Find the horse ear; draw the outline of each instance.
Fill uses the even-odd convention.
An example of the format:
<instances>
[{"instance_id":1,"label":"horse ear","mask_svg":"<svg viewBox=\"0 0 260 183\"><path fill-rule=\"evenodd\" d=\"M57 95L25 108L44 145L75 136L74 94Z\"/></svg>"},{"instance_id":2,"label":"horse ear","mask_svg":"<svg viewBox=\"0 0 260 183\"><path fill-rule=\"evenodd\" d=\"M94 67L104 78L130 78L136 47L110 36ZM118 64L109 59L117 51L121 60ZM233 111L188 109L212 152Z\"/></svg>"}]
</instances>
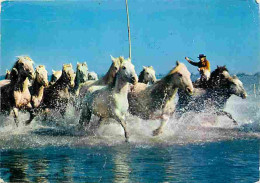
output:
<instances>
[{"instance_id":1,"label":"horse ear","mask_svg":"<svg viewBox=\"0 0 260 183\"><path fill-rule=\"evenodd\" d=\"M180 63L179 61L176 61L176 62L177 67Z\"/></svg>"},{"instance_id":2,"label":"horse ear","mask_svg":"<svg viewBox=\"0 0 260 183\"><path fill-rule=\"evenodd\" d=\"M110 56L112 61L115 62L116 60L111 54Z\"/></svg>"},{"instance_id":3,"label":"horse ear","mask_svg":"<svg viewBox=\"0 0 260 183\"><path fill-rule=\"evenodd\" d=\"M72 67L72 66L71 62L69 65Z\"/></svg>"},{"instance_id":4,"label":"horse ear","mask_svg":"<svg viewBox=\"0 0 260 183\"><path fill-rule=\"evenodd\" d=\"M77 65L80 65L79 61L78 63L77 61Z\"/></svg>"},{"instance_id":5,"label":"horse ear","mask_svg":"<svg viewBox=\"0 0 260 183\"><path fill-rule=\"evenodd\" d=\"M52 69L52 73L55 73L55 70Z\"/></svg>"},{"instance_id":6,"label":"horse ear","mask_svg":"<svg viewBox=\"0 0 260 183\"><path fill-rule=\"evenodd\" d=\"M239 78L235 75L234 74L233 79L237 79Z\"/></svg>"},{"instance_id":7,"label":"horse ear","mask_svg":"<svg viewBox=\"0 0 260 183\"><path fill-rule=\"evenodd\" d=\"M82 63L86 65L87 65L87 62Z\"/></svg>"},{"instance_id":8,"label":"horse ear","mask_svg":"<svg viewBox=\"0 0 260 183\"><path fill-rule=\"evenodd\" d=\"M153 66L149 66L150 69L154 70Z\"/></svg>"},{"instance_id":9,"label":"horse ear","mask_svg":"<svg viewBox=\"0 0 260 183\"><path fill-rule=\"evenodd\" d=\"M131 62L131 58L126 59L130 62Z\"/></svg>"},{"instance_id":10,"label":"horse ear","mask_svg":"<svg viewBox=\"0 0 260 183\"><path fill-rule=\"evenodd\" d=\"M148 67L144 66L143 65L143 69L146 69Z\"/></svg>"}]
</instances>

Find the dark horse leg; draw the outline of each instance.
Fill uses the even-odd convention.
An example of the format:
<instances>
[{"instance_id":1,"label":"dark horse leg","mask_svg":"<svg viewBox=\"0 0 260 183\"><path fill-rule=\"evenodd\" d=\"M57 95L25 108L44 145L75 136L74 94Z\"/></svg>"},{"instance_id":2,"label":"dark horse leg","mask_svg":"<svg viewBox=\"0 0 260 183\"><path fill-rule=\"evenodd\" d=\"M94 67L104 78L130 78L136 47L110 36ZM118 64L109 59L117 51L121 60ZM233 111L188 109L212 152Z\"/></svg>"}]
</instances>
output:
<instances>
[{"instance_id":1,"label":"dark horse leg","mask_svg":"<svg viewBox=\"0 0 260 183\"><path fill-rule=\"evenodd\" d=\"M29 125L33 119L34 119L36 115L34 110L32 109L29 110L30 116L30 117L25 123L25 125Z\"/></svg>"},{"instance_id":2,"label":"dark horse leg","mask_svg":"<svg viewBox=\"0 0 260 183\"><path fill-rule=\"evenodd\" d=\"M15 106L12 110L12 111L9 112L11 113L13 111L14 120L17 127L18 127L18 110Z\"/></svg>"},{"instance_id":3,"label":"dark horse leg","mask_svg":"<svg viewBox=\"0 0 260 183\"><path fill-rule=\"evenodd\" d=\"M222 110L220 111L216 111L218 112L215 114L219 115L224 115L231 119L233 121L234 125L238 125L237 121L233 118L231 114Z\"/></svg>"},{"instance_id":4,"label":"dark horse leg","mask_svg":"<svg viewBox=\"0 0 260 183\"><path fill-rule=\"evenodd\" d=\"M85 126L85 128L87 124L88 126L91 119L92 113L92 112L90 108L86 106L87 107L82 110L80 118L79 123L81 127Z\"/></svg>"}]
</instances>

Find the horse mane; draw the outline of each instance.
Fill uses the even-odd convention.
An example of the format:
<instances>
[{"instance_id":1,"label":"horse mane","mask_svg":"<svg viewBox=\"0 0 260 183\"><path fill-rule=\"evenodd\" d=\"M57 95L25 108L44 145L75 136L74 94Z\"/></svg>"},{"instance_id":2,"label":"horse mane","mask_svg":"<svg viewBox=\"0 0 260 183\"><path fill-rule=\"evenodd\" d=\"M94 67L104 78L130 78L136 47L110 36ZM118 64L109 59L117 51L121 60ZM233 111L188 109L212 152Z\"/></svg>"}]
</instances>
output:
<instances>
[{"instance_id":1,"label":"horse mane","mask_svg":"<svg viewBox=\"0 0 260 183\"><path fill-rule=\"evenodd\" d=\"M229 72L225 65L223 66L217 66L217 68L212 72L210 77L207 83L209 88L211 88L215 87L219 85L221 80L221 74L226 71L227 72Z\"/></svg>"},{"instance_id":2,"label":"horse mane","mask_svg":"<svg viewBox=\"0 0 260 183\"><path fill-rule=\"evenodd\" d=\"M171 70L169 72L166 76L161 79L168 80L169 80L170 77L181 69L182 65L183 66L185 65L183 63L179 63L177 60L177 65Z\"/></svg>"},{"instance_id":3,"label":"horse mane","mask_svg":"<svg viewBox=\"0 0 260 183\"><path fill-rule=\"evenodd\" d=\"M140 73L138 78L138 82L143 82L144 78L144 74L145 70L144 68Z\"/></svg>"},{"instance_id":4,"label":"horse mane","mask_svg":"<svg viewBox=\"0 0 260 183\"><path fill-rule=\"evenodd\" d=\"M39 69L45 69L45 66L44 65L40 65L36 68L36 72L39 73Z\"/></svg>"},{"instance_id":5,"label":"horse mane","mask_svg":"<svg viewBox=\"0 0 260 183\"><path fill-rule=\"evenodd\" d=\"M172 76L174 74L179 71L184 64L180 63L176 63L178 64L171 70L170 71L169 73L160 80L155 83L154 83L152 87L155 88L152 91L151 95L155 97L157 97L159 95L164 95L165 93L165 86L168 86L170 81L170 79Z\"/></svg>"},{"instance_id":6,"label":"horse mane","mask_svg":"<svg viewBox=\"0 0 260 183\"><path fill-rule=\"evenodd\" d=\"M209 78L214 78L218 76L225 71L229 72L225 65L223 66L217 66L217 70L216 68L211 74L211 77Z\"/></svg>"},{"instance_id":7,"label":"horse mane","mask_svg":"<svg viewBox=\"0 0 260 183\"><path fill-rule=\"evenodd\" d=\"M72 64L63 64L62 72L63 71L65 71L67 69L72 69Z\"/></svg>"}]
</instances>

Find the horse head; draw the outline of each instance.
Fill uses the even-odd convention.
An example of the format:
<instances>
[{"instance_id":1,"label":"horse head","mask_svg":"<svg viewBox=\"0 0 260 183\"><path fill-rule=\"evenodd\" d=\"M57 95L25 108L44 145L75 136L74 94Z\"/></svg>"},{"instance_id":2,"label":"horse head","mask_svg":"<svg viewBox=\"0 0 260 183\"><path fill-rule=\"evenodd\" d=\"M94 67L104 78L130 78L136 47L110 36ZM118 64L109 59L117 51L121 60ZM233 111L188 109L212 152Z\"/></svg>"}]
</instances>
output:
<instances>
[{"instance_id":1,"label":"horse head","mask_svg":"<svg viewBox=\"0 0 260 183\"><path fill-rule=\"evenodd\" d=\"M122 58L124 57L119 57L120 59L121 64L119 69L118 74L123 80L132 84L134 84L138 82L138 78L137 75L135 71L135 66L131 63L131 59L130 58L126 59Z\"/></svg>"},{"instance_id":2,"label":"horse head","mask_svg":"<svg viewBox=\"0 0 260 183\"><path fill-rule=\"evenodd\" d=\"M88 72L88 80L98 80L98 75L94 72Z\"/></svg>"},{"instance_id":3,"label":"horse head","mask_svg":"<svg viewBox=\"0 0 260 183\"><path fill-rule=\"evenodd\" d=\"M231 95L233 94L238 96L244 99L245 98L247 97L247 94L243 86L243 84L239 79L237 76L230 76L230 75L227 68L224 66L217 66L217 70L213 71L209 80L209 85L211 88L224 90L227 94Z\"/></svg>"},{"instance_id":4,"label":"horse head","mask_svg":"<svg viewBox=\"0 0 260 183\"><path fill-rule=\"evenodd\" d=\"M111 54L110 56L111 56L112 63L109 70L110 71L110 75L111 75L113 79L119 70L121 63L123 59L123 57L114 58Z\"/></svg>"},{"instance_id":5,"label":"horse head","mask_svg":"<svg viewBox=\"0 0 260 183\"><path fill-rule=\"evenodd\" d=\"M192 94L194 89L193 86L190 76L191 76L191 74L188 70L186 66L178 61L176 63L176 67L172 69L168 75L166 77L173 86L174 87L180 88L180 89L185 91L190 94Z\"/></svg>"},{"instance_id":6,"label":"horse head","mask_svg":"<svg viewBox=\"0 0 260 183\"><path fill-rule=\"evenodd\" d=\"M74 83L75 79L75 73L72 67L72 64L63 64L62 74L61 78L62 76L64 80L65 78L65 80L69 85L72 89L75 85L75 81Z\"/></svg>"},{"instance_id":7,"label":"horse head","mask_svg":"<svg viewBox=\"0 0 260 183\"><path fill-rule=\"evenodd\" d=\"M144 84L151 83L152 83L152 84L156 82L155 70L154 69L152 66L147 66L149 67L143 66L143 70L141 72L139 76L139 82L146 83Z\"/></svg>"},{"instance_id":8,"label":"horse head","mask_svg":"<svg viewBox=\"0 0 260 183\"><path fill-rule=\"evenodd\" d=\"M87 81L88 79L88 67L86 62L82 63L77 63L76 78L77 83L83 83Z\"/></svg>"},{"instance_id":9,"label":"horse head","mask_svg":"<svg viewBox=\"0 0 260 183\"><path fill-rule=\"evenodd\" d=\"M51 83L53 84L61 77L62 73L62 71L58 70L59 71L52 70Z\"/></svg>"},{"instance_id":10,"label":"horse head","mask_svg":"<svg viewBox=\"0 0 260 183\"><path fill-rule=\"evenodd\" d=\"M45 87L49 86L48 85L48 77L47 70L46 70L44 65L39 65L36 69L36 80L37 82Z\"/></svg>"},{"instance_id":11,"label":"horse head","mask_svg":"<svg viewBox=\"0 0 260 183\"><path fill-rule=\"evenodd\" d=\"M226 76L228 89L229 90L229 94L233 94L238 96L242 98L243 99L245 99L247 96L247 94L243 86L243 84L239 79L237 76L232 76L234 77L228 76Z\"/></svg>"},{"instance_id":12,"label":"horse head","mask_svg":"<svg viewBox=\"0 0 260 183\"><path fill-rule=\"evenodd\" d=\"M17 74L21 77L27 77L31 79L34 79L35 75L34 74L33 62L34 63L30 57L26 56L18 56L17 59L16 63L15 63L11 72L11 78L12 78L12 73L16 73ZM13 71L15 70L15 72L12 72Z\"/></svg>"}]
</instances>

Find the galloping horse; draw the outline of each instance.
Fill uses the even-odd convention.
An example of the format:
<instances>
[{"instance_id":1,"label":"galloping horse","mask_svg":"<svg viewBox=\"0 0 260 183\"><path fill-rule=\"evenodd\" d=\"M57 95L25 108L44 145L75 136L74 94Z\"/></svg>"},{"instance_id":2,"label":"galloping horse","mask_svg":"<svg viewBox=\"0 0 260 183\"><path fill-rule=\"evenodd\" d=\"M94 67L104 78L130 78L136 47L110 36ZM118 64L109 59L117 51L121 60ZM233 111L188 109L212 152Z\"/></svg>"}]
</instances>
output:
<instances>
[{"instance_id":1,"label":"galloping horse","mask_svg":"<svg viewBox=\"0 0 260 183\"><path fill-rule=\"evenodd\" d=\"M210 108L214 109L215 113L219 115L225 115L233 120L234 124L237 124L230 113L223 111L224 108L227 101L233 94L238 96L244 99L248 96L243 86L243 83L235 76L231 77L226 67L224 66L222 67L217 67L217 69L211 73L211 76L207 82L207 88L203 88L195 89L193 96L189 96L185 94L181 89L178 93L179 95L179 99L176 108L176 114L179 118L183 113L190 111L194 111L199 112L204 110Z\"/></svg>"},{"instance_id":2,"label":"galloping horse","mask_svg":"<svg viewBox=\"0 0 260 183\"><path fill-rule=\"evenodd\" d=\"M92 115L93 114L101 118L99 124L103 118L112 118L119 122L123 128L125 133L125 138L128 142L128 132L126 128L126 121L125 117L128 111L128 100L127 96L129 91L129 83L135 84L137 81L137 76L135 72L134 65L132 64L130 59L125 60L121 56L122 61L120 65L119 70L115 77L113 82L107 86L102 88L102 89L87 93L85 97L84 104L79 123L82 125L85 125L89 123Z\"/></svg>"},{"instance_id":3,"label":"galloping horse","mask_svg":"<svg viewBox=\"0 0 260 183\"><path fill-rule=\"evenodd\" d=\"M154 69L152 66L147 66L149 67L143 66L143 70L141 71L139 75L138 82L148 84L148 83L152 84L156 82L155 70Z\"/></svg>"},{"instance_id":4,"label":"galloping horse","mask_svg":"<svg viewBox=\"0 0 260 183\"><path fill-rule=\"evenodd\" d=\"M161 123L160 127L156 129L153 133L153 135L157 135L161 133L164 127L168 121L170 116L174 110L173 101L178 88L181 88L189 93L193 93L193 86L190 77L190 73L184 64L177 61L176 63L176 67L171 70L168 75L163 78L152 85L147 87L147 85L142 83L137 83L139 84L134 85L131 91L128 96L129 102L129 109L130 113L139 117L143 119L161 119Z\"/></svg>"},{"instance_id":5,"label":"galloping horse","mask_svg":"<svg viewBox=\"0 0 260 183\"><path fill-rule=\"evenodd\" d=\"M64 115L65 114L67 105L70 98L70 94L69 90L74 87L75 74L71 64L64 64L63 66L62 73L61 77L52 85L45 89L44 92L42 107L43 108L48 108L52 109L59 110L62 115Z\"/></svg>"},{"instance_id":6,"label":"galloping horse","mask_svg":"<svg viewBox=\"0 0 260 183\"><path fill-rule=\"evenodd\" d=\"M44 92L44 88L48 86L48 74L47 70L46 70L44 65L39 65L36 69L35 74L36 72L36 77L31 88L32 88L31 91L32 98L31 103L32 103L32 107L35 108L39 107L41 102L42 102Z\"/></svg>"},{"instance_id":7,"label":"galloping horse","mask_svg":"<svg viewBox=\"0 0 260 183\"><path fill-rule=\"evenodd\" d=\"M25 124L28 125L29 125L34 118L35 116L35 109L37 109L41 104L43 100L44 89L48 86L49 82L48 81L48 75L44 65L39 65L36 69L36 77L31 87L30 86L31 98L31 103L32 107L29 111L30 115L29 121L28 119Z\"/></svg>"},{"instance_id":8,"label":"galloping horse","mask_svg":"<svg viewBox=\"0 0 260 183\"><path fill-rule=\"evenodd\" d=\"M1 87L1 112L6 111L10 113L12 110L14 114L14 119L17 126L18 126L18 120L17 122L18 114L18 110L21 109L27 110L31 108L31 96L28 86L29 88L29 78L32 79L34 78L34 73L33 62L31 58L27 56L18 56L18 58L11 71L10 77L11 81L10 83Z\"/></svg>"}]
</instances>

